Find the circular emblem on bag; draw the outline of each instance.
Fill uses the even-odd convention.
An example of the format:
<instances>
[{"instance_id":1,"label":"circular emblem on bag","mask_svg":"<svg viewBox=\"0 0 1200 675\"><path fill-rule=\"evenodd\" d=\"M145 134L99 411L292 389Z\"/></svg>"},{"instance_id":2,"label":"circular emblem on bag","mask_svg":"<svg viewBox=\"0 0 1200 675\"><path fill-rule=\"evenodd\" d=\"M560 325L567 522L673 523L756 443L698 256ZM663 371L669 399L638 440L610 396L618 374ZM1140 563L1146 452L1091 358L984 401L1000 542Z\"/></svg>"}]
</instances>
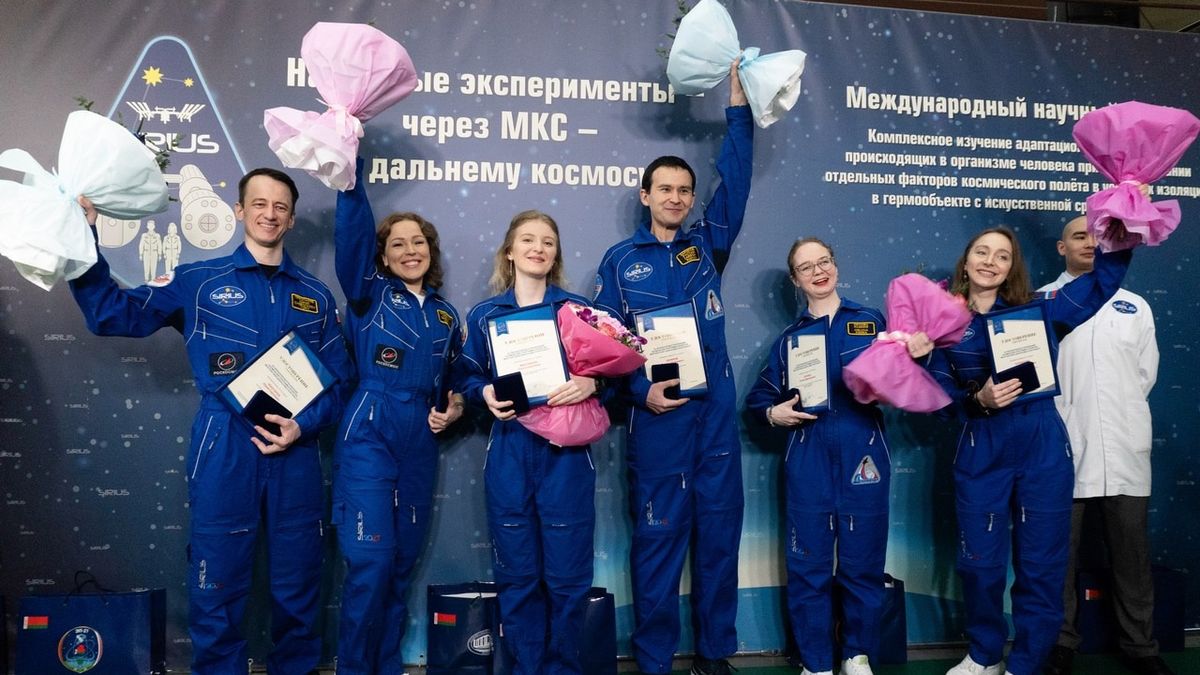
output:
<instances>
[{"instance_id":1,"label":"circular emblem on bag","mask_svg":"<svg viewBox=\"0 0 1200 675\"><path fill-rule=\"evenodd\" d=\"M64 633L58 644L58 657L62 666L75 673L82 673L90 670L97 666L101 660L103 649L103 640L99 632L89 626L77 626Z\"/></svg>"},{"instance_id":2,"label":"circular emblem on bag","mask_svg":"<svg viewBox=\"0 0 1200 675\"><path fill-rule=\"evenodd\" d=\"M490 630L486 629L476 633L470 637L467 643L468 650L475 655L486 656L493 654L493 638Z\"/></svg>"}]
</instances>

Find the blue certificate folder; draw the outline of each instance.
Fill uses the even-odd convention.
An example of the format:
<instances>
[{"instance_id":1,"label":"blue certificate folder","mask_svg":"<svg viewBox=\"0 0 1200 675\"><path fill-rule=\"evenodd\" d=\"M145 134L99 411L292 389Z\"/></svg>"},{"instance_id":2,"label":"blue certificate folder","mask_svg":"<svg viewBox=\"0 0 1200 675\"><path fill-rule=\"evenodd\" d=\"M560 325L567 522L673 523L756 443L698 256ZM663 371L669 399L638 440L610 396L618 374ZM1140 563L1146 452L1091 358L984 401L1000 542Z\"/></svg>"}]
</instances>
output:
<instances>
[{"instance_id":1,"label":"blue certificate folder","mask_svg":"<svg viewBox=\"0 0 1200 675\"><path fill-rule=\"evenodd\" d=\"M993 383L998 383L1011 379L1021 379L1023 393L1015 400L1025 401L1054 396L1061 394L1050 349L1053 332L1046 318L1044 304L1039 301L1015 307L995 311L984 315Z\"/></svg>"},{"instance_id":2,"label":"blue certificate folder","mask_svg":"<svg viewBox=\"0 0 1200 675\"><path fill-rule=\"evenodd\" d=\"M280 427L265 420L265 414L276 414L290 419L301 412L320 394L333 385L337 378L326 368L317 355L297 334L289 331L270 347L264 350L248 363L218 391L220 395L233 411L246 417L249 421L277 434ZM275 360L285 356L287 361L299 357L311 367L313 381L305 380L307 387L317 393L312 396L300 399L295 411L272 396L262 387L268 383L264 378L263 359ZM308 377L308 373L298 372L293 368L288 371L299 377ZM243 395L248 389L256 392L247 397ZM238 391L244 393L240 397Z\"/></svg>"},{"instance_id":3,"label":"blue certificate folder","mask_svg":"<svg viewBox=\"0 0 1200 675\"><path fill-rule=\"evenodd\" d=\"M831 391L832 381L830 357L828 343L828 321L823 317L788 333L785 345L785 359L783 371L783 388L785 392L777 403L781 403L792 398L796 394L800 394L800 401L796 410L812 414L829 410L831 406ZM805 363L818 359L818 364L809 364L794 375L792 371L793 361L801 358L801 351L805 349L806 338L818 338L822 347L819 354L808 354Z\"/></svg>"},{"instance_id":4,"label":"blue certificate folder","mask_svg":"<svg viewBox=\"0 0 1200 675\"><path fill-rule=\"evenodd\" d=\"M708 377L704 356L704 347L693 302L689 300L676 304L634 313L635 332L650 340L644 352L647 356L645 368L648 376L652 379L654 366L666 363L678 363L680 384L679 398L704 397L708 392ZM657 340L650 334L661 327L663 320L678 326L686 326L683 333L669 336L667 355L656 355ZM682 350L684 343L696 345L697 349L693 351Z\"/></svg>"},{"instance_id":5,"label":"blue certificate folder","mask_svg":"<svg viewBox=\"0 0 1200 675\"><path fill-rule=\"evenodd\" d=\"M488 317L488 342L493 380L516 373L521 373L530 407L534 407L545 404L548 400L548 392L570 378L557 321L557 309L553 303L543 303L501 313ZM546 342L553 338L554 349L546 349L549 353L558 355L557 363L539 363L536 372L523 372L520 363L497 357L496 342L515 333L528 334L530 326L526 325L514 330L517 323L534 322L538 325L532 327L533 331L543 333ZM509 349L500 349L501 354L508 353ZM547 385L550 380L558 382L552 386ZM540 346L536 342L530 345L534 347ZM549 347L543 343L541 347Z\"/></svg>"}]
</instances>

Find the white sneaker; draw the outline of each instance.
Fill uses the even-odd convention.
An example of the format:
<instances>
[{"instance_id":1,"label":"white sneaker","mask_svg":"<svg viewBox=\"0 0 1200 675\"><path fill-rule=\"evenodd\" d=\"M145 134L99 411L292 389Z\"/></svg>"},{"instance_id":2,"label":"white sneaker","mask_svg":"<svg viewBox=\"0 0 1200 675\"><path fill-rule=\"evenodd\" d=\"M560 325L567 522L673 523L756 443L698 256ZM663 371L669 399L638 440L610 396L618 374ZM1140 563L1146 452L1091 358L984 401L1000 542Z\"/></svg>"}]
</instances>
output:
<instances>
[{"instance_id":1,"label":"white sneaker","mask_svg":"<svg viewBox=\"0 0 1200 675\"><path fill-rule=\"evenodd\" d=\"M866 655L861 654L849 659L844 660L840 671L841 675L874 675L870 666Z\"/></svg>"},{"instance_id":2,"label":"white sneaker","mask_svg":"<svg viewBox=\"0 0 1200 675\"><path fill-rule=\"evenodd\" d=\"M832 671L820 671L816 672L810 671L806 668L802 668L801 675L832 675Z\"/></svg>"},{"instance_id":3,"label":"white sneaker","mask_svg":"<svg viewBox=\"0 0 1200 675\"><path fill-rule=\"evenodd\" d=\"M1001 675L1006 673L1003 663L999 663L988 666L981 665L973 661L968 654L961 663L947 671L946 675Z\"/></svg>"}]
</instances>

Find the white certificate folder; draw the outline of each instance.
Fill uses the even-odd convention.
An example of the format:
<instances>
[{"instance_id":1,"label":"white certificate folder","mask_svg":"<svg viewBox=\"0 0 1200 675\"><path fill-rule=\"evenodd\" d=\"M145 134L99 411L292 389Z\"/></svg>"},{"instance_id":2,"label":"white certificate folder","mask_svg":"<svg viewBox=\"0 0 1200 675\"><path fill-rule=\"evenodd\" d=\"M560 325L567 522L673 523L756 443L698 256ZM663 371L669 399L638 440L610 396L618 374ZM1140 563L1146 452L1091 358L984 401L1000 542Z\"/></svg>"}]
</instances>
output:
<instances>
[{"instance_id":1,"label":"white certificate folder","mask_svg":"<svg viewBox=\"0 0 1200 675\"><path fill-rule=\"evenodd\" d=\"M288 332L239 371L220 391L220 395L234 411L247 417L254 423L262 425L263 414L272 413L290 418L300 413L336 381L336 377L327 369L313 350L295 332Z\"/></svg>"},{"instance_id":2,"label":"white certificate folder","mask_svg":"<svg viewBox=\"0 0 1200 675\"><path fill-rule=\"evenodd\" d=\"M678 364L680 396L689 398L704 396L708 390L707 374L704 358L704 350L694 306L690 300L685 302L660 308L636 313L634 317L636 332L648 341L641 352L646 357L645 370L647 378L653 380L654 366L662 364Z\"/></svg>"}]
</instances>

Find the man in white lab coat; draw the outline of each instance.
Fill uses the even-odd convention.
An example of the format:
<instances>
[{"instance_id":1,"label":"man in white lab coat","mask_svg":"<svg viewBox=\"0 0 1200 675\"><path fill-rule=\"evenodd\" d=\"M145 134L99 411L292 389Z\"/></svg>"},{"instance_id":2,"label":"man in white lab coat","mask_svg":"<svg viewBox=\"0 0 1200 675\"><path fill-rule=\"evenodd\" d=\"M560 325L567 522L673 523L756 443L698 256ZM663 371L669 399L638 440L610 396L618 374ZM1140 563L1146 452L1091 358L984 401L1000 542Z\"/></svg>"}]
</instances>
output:
<instances>
[{"instance_id":1,"label":"man in white lab coat","mask_svg":"<svg viewBox=\"0 0 1200 675\"><path fill-rule=\"evenodd\" d=\"M1147 397L1156 380L1159 357L1152 311L1143 298L1122 288L1095 316L1063 338L1058 361L1058 372L1062 393L1055 401L1069 433L1076 471L1069 562L1064 593L1065 620L1044 671L1046 675L1065 675L1072 672L1072 658L1082 639L1075 628L1076 602L1075 573L1084 509L1090 504L1102 511L1113 574L1113 599L1121 635L1120 647L1127 665L1135 672L1156 675L1173 673L1158 655L1158 643L1152 638L1153 590L1148 544L1148 507L1151 490L1151 419ZM1092 270L1096 240L1087 232L1085 216L1068 221L1056 246L1067 267L1057 280L1038 290L1049 295L1079 275Z\"/></svg>"}]
</instances>

